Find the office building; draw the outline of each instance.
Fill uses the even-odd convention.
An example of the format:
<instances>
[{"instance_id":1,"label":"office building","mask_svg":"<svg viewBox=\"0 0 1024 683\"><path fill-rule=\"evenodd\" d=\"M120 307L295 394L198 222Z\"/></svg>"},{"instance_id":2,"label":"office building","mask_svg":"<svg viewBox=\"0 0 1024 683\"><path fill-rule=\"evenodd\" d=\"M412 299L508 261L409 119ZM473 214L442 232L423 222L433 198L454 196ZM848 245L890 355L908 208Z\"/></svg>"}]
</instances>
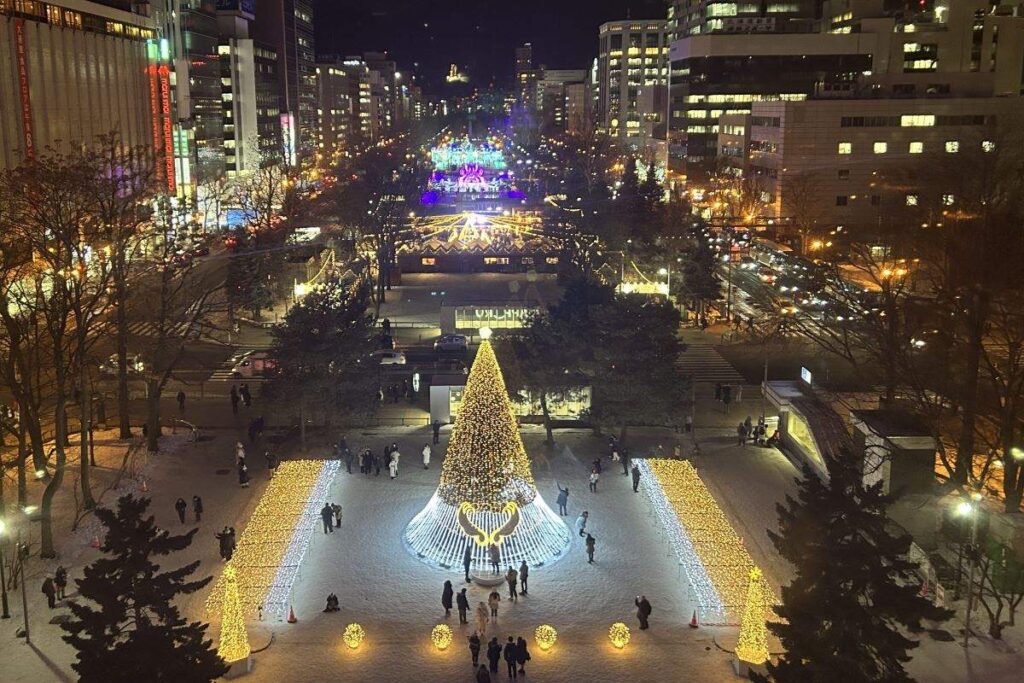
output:
<instances>
[{"instance_id":1,"label":"office building","mask_svg":"<svg viewBox=\"0 0 1024 683\"><path fill-rule=\"evenodd\" d=\"M256 93L256 62L254 41L249 36L250 22L254 19L252 3L223 1L217 4L217 15L220 38L218 49L221 62L221 95L222 99L224 152L226 172L229 177L258 168L262 159L257 120L258 103Z\"/></svg>"},{"instance_id":2,"label":"office building","mask_svg":"<svg viewBox=\"0 0 1024 683\"><path fill-rule=\"evenodd\" d=\"M358 75L351 75L343 68L330 63L317 64L318 98L317 153L318 165L333 165L349 148L353 141L353 126L359 118L353 116L355 108L350 80L358 79Z\"/></svg>"},{"instance_id":3,"label":"office building","mask_svg":"<svg viewBox=\"0 0 1024 683\"><path fill-rule=\"evenodd\" d=\"M387 134L399 129L400 76L395 62L389 59L386 53L376 52L368 52L363 55L363 60L371 72L375 72L377 76L371 79L372 85L372 94L376 101L376 110L377 126L381 132Z\"/></svg>"},{"instance_id":4,"label":"office building","mask_svg":"<svg viewBox=\"0 0 1024 683\"><path fill-rule=\"evenodd\" d=\"M540 105L538 97L538 83L541 77L541 70L533 67L533 53L532 44L526 43L515 49L515 65L516 103L530 116L535 115Z\"/></svg>"},{"instance_id":5,"label":"office building","mask_svg":"<svg viewBox=\"0 0 1024 683\"><path fill-rule=\"evenodd\" d=\"M283 158L284 152L281 124L278 75L279 61L277 53L272 46L253 40L253 47L255 74L256 115L257 132L262 160L279 160Z\"/></svg>"},{"instance_id":6,"label":"office building","mask_svg":"<svg viewBox=\"0 0 1024 683\"><path fill-rule=\"evenodd\" d=\"M672 0L668 9L668 29L672 40L698 34L719 33L798 32L812 30L818 17L818 0L770 0L763 2L746 1L742 2L719 0Z\"/></svg>"},{"instance_id":7,"label":"office building","mask_svg":"<svg viewBox=\"0 0 1024 683\"><path fill-rule=\"evenodd\" d=\"M573 86L583 86L587 74L586 70L559 70L542 68L537 83L536 99L540 125L544 131L566 130L569 122L569 93ZM583 114L579 109L581 101L574 101L574 115ZM582 98L582 89L572 90L575 97Z\"/></svg>"},{"instance_id":8,"label":"office building","mask_svg":"<svg viewBox=\"0 0 1024 683\"><path fill-rule=\"evenodd\" d=\"M620 143L635 149L649 145L656 136L664 139L666 122L669 43L668 25L665 20L650 21L627 20L604 23L599 29L597 124Z\"/></svg>"}]
</instances>

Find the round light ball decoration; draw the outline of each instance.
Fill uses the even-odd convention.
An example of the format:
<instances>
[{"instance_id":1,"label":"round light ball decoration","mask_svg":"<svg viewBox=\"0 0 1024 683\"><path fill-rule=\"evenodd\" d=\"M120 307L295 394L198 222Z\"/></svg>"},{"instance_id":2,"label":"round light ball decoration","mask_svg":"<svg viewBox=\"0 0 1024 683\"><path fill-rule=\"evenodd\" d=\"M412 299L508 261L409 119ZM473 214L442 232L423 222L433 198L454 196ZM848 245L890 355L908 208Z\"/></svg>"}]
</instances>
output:
<instances>
[{"instance_id":1,"label":"round light ball decoration","mask_svg":"<svg viewBox=\"0 0 1024 683\"><path fill-rule=\"evenodd\" d=\"M557 632L555 628L550 625L545 624L537 627L535 631L535 640L542 651L547 651L551 649L557 640Z\"/></svg>"},{"instance_id":2,"label":"round light ball decoration","mask_svg":"<svg viewBox=\"0 0 1024 683\"><path fill-rule=\"evenodd\" d=\"M431 630L431 640L437 649L441 651L445 650L451 645L453 638L453 633L451 628L445 624L438 624Z\"/></svg>"},{"instance_id":3,"label":"round light ball decoration","mask_svg":"<svg viewBox=\"0 0 1024 683\"><path fill-rule=\"evenodd\" d=\"M342 638L345 643L350 649L357 649L364 639L365 637L365 630L357 623L351 623L345 629Z\"/></svg>"},{"instance_id":4,"label":"round light ball decoration","mask_svg":"<svg viewBox=\"0 0 1024 683\"><path fill-rule=\"evenodd\" d=\"M623 622L616 622L611 625L608 635L613 646L618 649L623 649L629 643L631 636L629 628Z\"/></svg>"}]
</instances>

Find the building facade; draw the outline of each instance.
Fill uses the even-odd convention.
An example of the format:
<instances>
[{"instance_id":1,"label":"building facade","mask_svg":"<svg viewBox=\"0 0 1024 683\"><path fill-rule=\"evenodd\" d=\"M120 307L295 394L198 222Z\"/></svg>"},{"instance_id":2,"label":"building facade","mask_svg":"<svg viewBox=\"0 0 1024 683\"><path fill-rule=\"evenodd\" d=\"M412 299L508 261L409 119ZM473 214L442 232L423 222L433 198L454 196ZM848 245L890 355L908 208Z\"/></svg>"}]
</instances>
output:
<instances>
[{"instance_id":1,"label":"building facade","mask_svg":"<svg viewBox=\"0 0 1024 683\"><path fill-rule=\"evenodd\" d=\"M668 11L669 30L673 41L687 36L719 32L735 33L772 32L806 30L813 25L818 16L818 0L771 0L764 2L725 0L671 0Z\"/></svg>"},{"instance_id":2,"label":"building facade","mask_svg":"<svg viewBox=\"0 0 1024 683\"><path fill-rule=\"evenodd\" d=\"M332 165L348 150L353 141L352 127L359 119L354 116L353 89L349 80L358 76L348 74L345 69L330 63L317 65L318 89L318 104L317 151L318 163ZM358 87L354 90L358 93Z\"/></svg>"},{"instance_id":3,"label":"building facade","mask_svg":"<svg viewBox=\"0 0 1024 683\"><path fill-rule=\"evenodd\" d=\"M668 24L665 20L649 21L619 21L602 24L599 29L597 121L600 127L619 142L633 148L644 146L652 139L659 136L663 138L666 124L669 44Z\"/></svg>"}]
</instances>

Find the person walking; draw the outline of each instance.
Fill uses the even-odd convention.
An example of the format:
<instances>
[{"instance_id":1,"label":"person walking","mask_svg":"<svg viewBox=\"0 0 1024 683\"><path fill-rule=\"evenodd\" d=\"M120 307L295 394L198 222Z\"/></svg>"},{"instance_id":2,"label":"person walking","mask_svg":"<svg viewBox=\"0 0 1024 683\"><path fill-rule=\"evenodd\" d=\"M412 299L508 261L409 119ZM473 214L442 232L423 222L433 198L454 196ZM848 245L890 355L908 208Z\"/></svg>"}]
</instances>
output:
<instances>
[{"instance_id":1,"label":"person walking","mask_svg":"<svg viewBox=\"0 0 1024 683\"><path fill-rule=\"evenodd\" d=\"M746 444L747 436L748 432L746 427L744 423L740 422L737 427L736 431L737 431L738 444L736 445L745 446Z\"/></svg>"},{"instance_id":2,"label":"person walking","mask_svg":"<svg viewBox=\"0 0 1024 683\"><path fill-rule=\"evenodd\" d=\"M362 452L360 458L360 469L361 473L368 475L371 473L373 460L372 452L369 448L365 448Z\"/></svg>"},{"instance_id":3,"label":"person walking","mask_svg":"<svg viewBox=\"0 0 1024 683\"><path fill-rule=\"evenodd\" d=\"M531 659L531 656L528 650L527 642L524 638L519 637L516 644L516 660L519 666L518 674L525 675L525 663Z\"/></svg>"},{"instance_id":4,"label":"person walking","mask_svg":"<svg viewBox=\"0 0 1024 683\"><path fill-rule=\"evenodd\" d=\"M232 409L233 416L238 414L238 408L240 397L236 386L232 385L230 392L230 398Z\"/></svg>"},{"instance_id":5,"label":"person walking","mask_svg":"<svg viewBox=\"0 0 1024 683\"><path fill-rule=\"evenodd\" d=\"M374 469L375 473L375 476L379 476L382 462L381 456L380 456L375 453L372 456Z\"/></svg>"},{"instance_id":6,"label":"person walking","mask_svg":"<svg viewBox=\"0 0 1024 683\"><path fill-rule=\"evenodd\" d=\"M575 525L577 529L579 537L584 537L585 533L586 525L588 521L589 515L589 511L583 511L576 520Z\"/></svg>"},{"instance_id":7,"label":"person walking","mask_svg":"<svg viewBox=\"0 0 1024 683\"><path fill-rule=\"evenodd\" d=\"M500 660L502 655L502 646L498 641L497 637L493 637L488 645L487 652L487 657L489 665L489 669L490 673L497 674Z\"/></svg>"},{"instance_id":8,"label":"person walking","mask_svg":"<svg viewBox=\"0 0 1024 683\"><path fill-rule=\"evenodd\" d=\"M454 591L450 580L446 580L443 587L441 599L442 606L445 610L445 618L449 617L453 602Z\"/></svg>"},{"instance_id":9,"label":"person walking","mask_svg":"<svg viewBox=\"0 0 1024 683\"><path fill-rule=\"evenodd\" d=\"M192 499L192 507L196 523L201 522L201 518L203 511L203 505L201 497L195 494Z\"/></svg>"},{"instance_id":10,"label":"person walking","mask_svg":"<svg viewBox=\"0 0 1024 683\"><path fill-rule=\"evenodd\" d=\"M246 456L245 449L244 445L240 441L236 441L236 448L235 453L236 465L240 464L244 464Z\"/></svg>"},{"instance_id":11,"label":"person walking","mask_svg":"<svg viewBox=\"0 0 1024 683\"><path fill-rule=\"evenodd\" d=\"M488 547L489 558L492 569L495 574L500 574L500 553L497 545L492 543Z\"/></svg>"},{"instance_id":12,"label":"person walking","mask_svg":"<svg viewBox=\"0 0 1024 683\"><path fill-rule=\"evenodd\" d=\"M240 487L247 488L249 485L249 477L247 468L244 459L238 464L238 478Z\"/></svg>"},{"instance_id":13,"label":"person walking","mask_svg":"<svg viewBox=\"0 0 1024 683\"><path fill-rule=\"evenodd\" d=\"M505 576L509 589L509 599L514 602L517 602L518 598L517 586L518 584L518 572L511 566L509 566Z\"/></svg>"},{"instance_id":14,"label":"person walking","mask_svg":"<svg viewBox=\"0 0 1024 683\"><path fill-rule=\"evenodd\" d=\"M475 632L468 637L469 644L469 648L472 660L472 666L477 668L481 645L481 639L477 632Z\"/></svg>"},{"instance_id":15,"label":"person walking","mask_svg":"<svg viewBox=\"0 0 1024 683\"><path fill-rule=\"evenodd\" d=\"M422 455L423 467L425 470L429 468L430 461L432 452L430 444L425 443L422 450Z\"/></svg>"},{"instance_id":16,"label":"person walking","mask_svg":"<svg viewBox=\"0 0 1024 683\"><path fill-rule=\"evenodd\" d=\"M556 483L559 493L557 499L559 510L559 514L562 516L566 516L567 512L566 508L569 495L569 487L562 488L556 481Z\"/></svg>"},{"instance_id":17,"label":"person walking","mask_svg":"<svg viewBox=\"0 0 1024 683\"><path fill-rule=\"evenodd\" d=\"M490 616L496 620L498 613L501 598L500 593L496 590L492 590L488 597L488 606L490 610Z\"/></svg>"},{"instance_id":18,"label":"person walking","mask_svg":"<svg viewBox=\"0 0 1024 683\"><path fill-rule=\"evenodd\" d=\"M634 464L631 469L632 477L632 484L634 493L637 493L640 481L641 475L640 471L637 465Z\"/></svg>"},{"instance_id":19,"label":"person walking","mask_svg":"<svg viewBox=\"0 0 1024 683\"><path fill-rule=\"evenodd\" d=\"M628 449L623 448L621 452L621 462L623 470L623 475L627 475L629 471L631 460Z\"/></svg>"},{"instance_id":20,"label":"person walking","mask_svg":"<svg viewBox=\"0 0 1024 683\"><path fill-rule=\"evenodd\" d=\"M175 503L175 507L180 521L183 525L185 522L185 517L188 507L187 503L184 499L179 497Z\"/></svg>"},{"instance_id":21,"label":"person walking","mask_svg":"<svg viewBox=\"0 0 1024 683\"><path fill-rule=\"evenodd\" d=\"M527 595L528 591L528 582L529 566L524 558L519 568L519 576L521 588L520 593L523 595Z\"/></svg>"},{"instance_id":22,"label":"person walking","mask_svg":"<svg viewBox=\"0 0 1024 683\"><path fill-rule=\"evenodd\" d=\"M589 483L589 487L591 492L596 493L598 481L600 476L597 468L593 468L590 474Z\"/></svg>"},{"instance_id":23,"label":"person walking","mask_svg":"<svg viewBox=\"0 0 1024 683\"><path fill-rule=\"evenodd\" d=\"M60 564L55 571L54 580L54 584L56 591L56 599L61 600L65 599L65 591L67 584L67 570Z\"/></svg>"},{"instance_id":24,"label":"person walking","mask_svg":"<svg viewBox=\"0 0 1024 683\"><path fill-rule=\"evenodd\" d=\"M640 624L640 630L646 630L649 626L648 619L652 611L652 608L650 603L644 595L640 595L635 598L635 604L637 608L637 617Z\"/></svg>"},{"instance_id":25,"label":"person walking","mask_svg":"<svg viewBox=\"0 0 1024 683\"><path fill-rule=\"evenodd\" d=\"M352 474L352 465L354 457L352 450L346 444L343 436L340 446L341 454L346 464L347 473Z\"/></svg>"},{"instance_id":26,"label":"person walking","mask_svg":"<svg viewBox=\"0 0 1024 683\"><path fill-rule=\"evenodd\" d=\"M222 532L215 534L215 538L217 538L219 543L219 553L223 561L224 560L230 559L229 543L229 536L228 527L225 527Z\"/></svg>"},{"instance_id":27,"label":"person walking","mask_svg":"<svg viewBox=\"0 0 1024 683\"><path fill-rule=\"evenodd\" d=\"M439 420L435 419L432 423L433 443L435 445L439 443L439 436L440 432L441 424Z\"/></svg>"},{"instance_id":28,"label":"person walking","mask_svg":"<svg viewBox=\"0 0 1024 683\"><path fill-rule=\"evenodd\" d=\"M595 538L589 533L587 533L585 542L586 552L588 556L588 563L592 564L594 560L594 557L596 542Z\"/></svg>"},{"instance_id":29,"label":"person walking","mask_svg":"<svg viewBox=\"0 0 1024 683\"><path fill-rule=\"evenodd\" d=\"M334 526L339 529L341 525L343 513L342 506L336 503L332 503L331 508L334 515L335 521Z\"/></svg>"},{"instance_id":30,"label":"person walking","mask_svg":"<svg viewBox=\"0 0 1024 683\"><path fill-rule=\"evenodd\" d=\"M462 588L456 597L456 604L459 614L460 624L468 624L468 614L469 606L468 599L466 595L466 589Z\"/></svg>"},{"instance_id":31,"label":"person walking","mask_svg":"<svg viewBox=\"0 0 1024 683\"><path fill-rule=\"evenodd\" d=\"M477 627L477 633L486 634L486 628L489 621L487 605L483 601L479 601L476 609Z\"/></svg>"},{"instance_id":32,"label":"person walking","mask_svg":"<svg viewBox=\"0 0 1024 683\"><path fill-rule=\"evenodd\" d=\"M493 683L489 672L487 666L483 665L480 665L477 671L476 676L476 683Z\"/></svg>"},{"instance_id":33,"label":"person walking","mask_svg":"<svg viewBox=\"0 0 1024 683\"><path fill-rule=\"evenodd\" d=\"M49 609L55 608L56 604L55 600L56 594L56 588L53 579L47 575L42 584L41 591L46 595Z\"/></svg>"},{"instance_id":34,"label":"person walking","mask_svg":"<svg viewBox=\"0 0 1024 683\"><path fill-rule=\"evenodd\" d=\"M472 562L472 543L467 543L463 556L463 564L465 571L465 579L466 583L470 583L471 581L469 573Z\"/></svg>"},{"instance_id":35,"label":"person walking","mask_svg":"<svg viewBox=\"0 0 1024 683\"><path fill-rule=\"evenodd\" d=\"M279 463L277 456L269 451L265 451L265 459L267 463L268 476L272 477L274 473L275 473Z\"/></svg>"},{"instance_id":36,"label":"person walking","mask_svg":"<svg viewBox=\"0 0 1024 683\"><path fill-rule=\"evenodd\" d=\"M396 449L391 452L389 465L388 466L391 480L397 478L400 455L399 451Z\"/></svg>"},{"instance_id":37,"label":"person walking","mask_svg":"<svg viewBox=\"0 0 1024 683\"><path fill-rule=\"evenodd\" d=\"M503 653L503 657L507 665L508 677L513 679L517 679L517 648L512 636L509 636L507 642L504 647Z\"/></svg>"},{"instance_id":38,"label":"person walking","mask_svg":"<svg viewBox=\"0 0 1024 683\"><path fill-rule=\"evenodd\" d=\"M182 389L177 392L176 398L178 406L179 413L183 415L185 411L186 395Z\"/></svg>"},{"instance_id":39,"label":"person walking","mask_svg":"<svg viewBox=\"0 0 1024 683\"><path fill-rule=\"evenodd\" d=\"M685 416L684 429L686 433L691 433L693 428L693 418L691 414L688 414Z\"/></svg>"},{"instance_id":40,"label":"person walking","mask_svg":"<svg viewBox=\"0 0 1024 683\"><path fill-rule=\"evenodd\" d=\"M320 512L322 519L324 532L325 536L328 532L333 533L334 530L333 525L333 511L329 504L325 503L324 507L323 507Z\"/></svg>"},{"instance_id":41,"label":"person walking","mask_svg":"<svg viewBox=\"0 0 1024 683\"><path fill-rule=\"evenodd\" d=\"M239 392L243 403L246 408L251 407L252 397L249 387L247 383L243 383L240 388Z\"/></svg>"}]
</instances>

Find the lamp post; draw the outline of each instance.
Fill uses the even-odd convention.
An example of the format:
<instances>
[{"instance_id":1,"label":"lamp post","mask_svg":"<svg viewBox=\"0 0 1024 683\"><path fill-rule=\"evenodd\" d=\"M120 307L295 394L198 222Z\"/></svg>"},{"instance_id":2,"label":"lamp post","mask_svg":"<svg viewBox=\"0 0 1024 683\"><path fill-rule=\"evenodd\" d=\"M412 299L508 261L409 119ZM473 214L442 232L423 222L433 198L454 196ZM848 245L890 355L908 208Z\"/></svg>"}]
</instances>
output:
<instances>
[{"instance_id":1,"label":"lamp post","mask_svg":"<svg viewBox=\"0 0 1024 683\"><path fill-rule=\"evenodd\" d=\"M671 264L666 268L662 268L658 271L660 275L666 276L666 286L668 290L668 296L671 296Z\"/></svg>"},{"instance_id":2,"label":"lamp post","mask_svg":"<svg viewBox=\"0 0 1024 683\"><path fill-rule=\"evenodd\" d=\"M971 500L961 502L957 507L957 512L961 515L971 515L971 536L970 547L968 555L969 567L967 590L967 599L963 647L967 648L971 629L971 619L973 607L974 581L976 565L977 543L977 531L981 493L975 492L971 494Z\"/></svg>"},{"instance_id":3,"label":"lamp post","mask_svg":"<svg viewBox=\"0 0 1024 683\"><path fill-rule=\"evenodd\" d=\"M5 521L0 517L0 609L2 609L2 613L0 613L0 618L6 619L10 618L8 600L6 580L4 566L3 545L3 541L2 537L6 527Z\"/></svg>"}]
</instances>

